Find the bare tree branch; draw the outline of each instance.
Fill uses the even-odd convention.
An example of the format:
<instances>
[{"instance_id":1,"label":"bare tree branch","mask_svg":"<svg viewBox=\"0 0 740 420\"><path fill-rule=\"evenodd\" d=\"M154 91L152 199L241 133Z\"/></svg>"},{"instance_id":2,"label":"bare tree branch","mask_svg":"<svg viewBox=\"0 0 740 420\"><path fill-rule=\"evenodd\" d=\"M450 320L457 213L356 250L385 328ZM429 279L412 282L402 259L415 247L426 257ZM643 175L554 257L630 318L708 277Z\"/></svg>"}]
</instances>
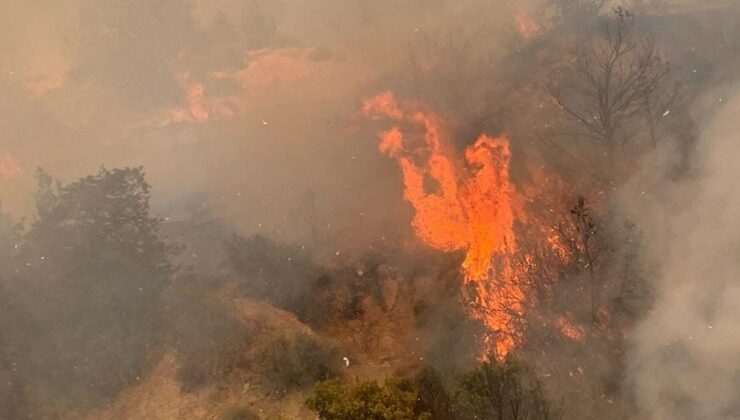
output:
<instances>
[{"instance_id":1,"label":"bare tree branch","mask_svg":"<svg viewBox=\"0 0 740 420\"><path fill-rule=\"evenodd\" d=\"M548 94L556 106L563 111L563 116L586 134L592 134L608 151L610 158L614 159L617 148L624 145L632 135L627 128L635 117L650 112L649 117L655 123L655 109L647 111L645 107L657 104L656 97L669 98L662 91L668 70L653 39L635 33L632 13L618 6L614 11L614 17L605 23L600 33L590 42L576 49L574 63L570 71L550 86Z\"/></svg>"}]
</instances>

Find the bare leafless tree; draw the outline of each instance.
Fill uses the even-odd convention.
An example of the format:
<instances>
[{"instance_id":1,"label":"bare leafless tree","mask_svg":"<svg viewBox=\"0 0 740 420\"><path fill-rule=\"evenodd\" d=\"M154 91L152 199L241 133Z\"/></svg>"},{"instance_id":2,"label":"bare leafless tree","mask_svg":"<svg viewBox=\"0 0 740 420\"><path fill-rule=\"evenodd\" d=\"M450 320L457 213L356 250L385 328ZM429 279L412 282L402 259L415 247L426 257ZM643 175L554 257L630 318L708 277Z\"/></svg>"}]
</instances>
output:
<instances>
[{"instance_id":1,"label":"bare leafless tree","mask_svg":"<svg viewBox=\"0 0 740 420\"><path fill-rule=\"evenodd\" d=\"M556 211L550 210L547 215L538 216L538 225L545 226L551 241L544 244L525 239L521 241L517 263L517 270L522 288L537 306L536 310L546 312L561 305L556 301L559 294L571 287L569 294L577 293L583 297L577 302L571 302L568 311L574 314L579 312L585 327L587 313L592 327L599 324L599 306L604 303L601 291L612 280L607 277L605 272L610 261L612 245L609 238L602 232L593 209L589 206L585 197L579 195L574 202ZM531 233L523 229L521 238L526 238L530 235L541 235L541 231L535 230Z\"/></svg>"},{"instance_id":2,"label":"bare leafless tree","mask_svg":"<svg viewBox=\"0 0 740 420\"><path fill-rule=\"evenodd\" d=\"M583 197L579 197L576 204L570 211L573 219L572 222L576 235L572 239L575 243L575 248L578 252L576 256L580 264L586 268L589 274L591 317L594 324L598 323L598 280L595 274L595 266L597 258L594 252L594 238L596 234L596 226Z\"/></svg>"},{"instance_id":3,"label":"bare leafless tree","mask_svg":"<svg viewBox=\"0 0 740 420\"><path fill-rule=\"evenodd\" d=\"M653 149L657 148L658 143L664 133L666 124L664 122L666 118L672 112L671 108L680 103L687 91L686 86L680 82L676 81L663 84L660 88L650 90L644 94L642 105L642 113L644 117L649 138Z\"/></svg>"},{"instance_id":4,"label":"bare leafless tree","mask_svg":"<svg viewBox=\"0 0 740 420\"><path fill-rule=\"evenodd\" d=\"M614 160L617 150L633 136L636 125L629 124L645 114L647 105L650 110L650 118L654 124L656 98L665 96L659 91L665 88L665 81L668 74L668 67L652 37L638 34L634 28L634 17L625 9L615 8L613 18L605 22L601 31L594 39L575 49L573 65L568 67L564 75L548 85L548 93L565 118L579 129L579 134L593 139L605 146L610 159ZM660 106L666 106L661 99Z\"/></svg>"},{"instance_id":5,"label":"bare leafless tree","mask_svg":"<svg viewBox=\"0 0 740 420\"><path fill-rule=\"evenodd\" d=\"M448 29L433 33L420 33L406 44L406 64L404 68L404 81L413 88L412 94L430 104L455 110L463 116L477 99L476 92L472 87L482 85L485 72L480 71L489 67L492 53L485 48L480 48L482 38L490 37L489 28L485 26L473 25L464 29Z\"/></svg>"}]
</instances>

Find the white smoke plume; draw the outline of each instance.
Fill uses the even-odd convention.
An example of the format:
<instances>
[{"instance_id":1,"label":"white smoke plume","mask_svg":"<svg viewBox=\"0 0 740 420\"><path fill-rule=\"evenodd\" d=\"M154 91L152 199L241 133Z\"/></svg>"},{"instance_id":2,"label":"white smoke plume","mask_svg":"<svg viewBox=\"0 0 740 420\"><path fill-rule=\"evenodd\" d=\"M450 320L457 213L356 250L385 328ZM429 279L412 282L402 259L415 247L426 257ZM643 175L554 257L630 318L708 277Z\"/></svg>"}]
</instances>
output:
<instances>
[{"instance_id":1,"label":"white smoke plume","mask_svg":"<svg viewBox=\"0 0 740 420\"><path fill-rule=\"evenodd\" d=\"M654 246L655 257L659 260L659 281L656 286L656 301L653 309L635 332L630 367L633 390L642 418L659 420L670 419L740 419L740 329L736 326L740 316L740 282L740 198L737 181L740 177L740 166L736 163L740 152L738 116L740 112L740 97L736 96L719 111L700 137L696 153L696 163L685 181L671 184L666 190L666 183L656 183L657 188L638 191L638 197L655 193L654 205L643 205L651 200L645 197L637 207L634 197L631 202L632 209L639 209L633 217L639 217ZM724 102L723 96L714 96L715 102Z\"/></svg>"}]
</instances>

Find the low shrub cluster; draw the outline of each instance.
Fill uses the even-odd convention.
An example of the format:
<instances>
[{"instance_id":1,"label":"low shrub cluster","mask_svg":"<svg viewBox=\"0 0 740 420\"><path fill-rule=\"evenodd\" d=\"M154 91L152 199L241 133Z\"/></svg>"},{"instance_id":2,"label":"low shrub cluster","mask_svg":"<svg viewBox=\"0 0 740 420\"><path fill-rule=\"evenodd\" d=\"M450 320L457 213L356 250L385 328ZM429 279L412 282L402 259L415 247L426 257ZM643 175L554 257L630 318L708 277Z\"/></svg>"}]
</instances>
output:
<instances>
[{"instance_id":1,"label":"low shrub cluster","mask_svg":"<svg viewBox=\"0 0 740 420\"><path fill-rule=\"evenodd\" d=\"M539 380L523 362L513 358L508 358L501 362L485 362L475 369L458 374L447 381L436 371L430 368L425 369L412 380L388 378L382 386L373 381L348 386L337 380L331 380L318 383L312 395L307 400L305 404L324 420L375 420L386 419L419 420L431 419L448 420L473 420L477 419L506 420L554 420L560 418L559 411L545 397Z\"/></svg>"},{"instance_id":2,"label":"low shrub cluster","mask_svg":"<svg viewBox=\"0 0 740 420\"><path fill-rule=\"evenodd\" d=\"M262 350L261 363L273 386L283 391L309 385L319 381L327 380L339 376L341 367L342 357L338 346L331 341L301 332L290 332L278 336Z\"/></svg>"}]
</instances>

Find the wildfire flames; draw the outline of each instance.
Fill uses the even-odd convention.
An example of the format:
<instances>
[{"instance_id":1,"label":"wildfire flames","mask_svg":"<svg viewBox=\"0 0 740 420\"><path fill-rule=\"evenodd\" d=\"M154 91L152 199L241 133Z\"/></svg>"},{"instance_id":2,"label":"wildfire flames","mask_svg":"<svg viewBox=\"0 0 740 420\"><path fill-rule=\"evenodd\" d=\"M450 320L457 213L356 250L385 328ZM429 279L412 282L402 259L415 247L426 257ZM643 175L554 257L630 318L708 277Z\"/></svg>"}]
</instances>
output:
<instances>
[{"instance_id":1,"label":"wildfire flames","mask_svg":"<svg viewBox=\"0 0 740 420\"><path fill-rule=\"evenodd\" d=\"M473 316L482 320L493 334L486 339L486 348L498 357L503 357L515 346L517 335L514 318L522 311L524 294L515 280L511 259L516 249L516 240L514 232L514 188L509 177L510 152L508 139L481 135L474 144L466 149L462 158L456 154L440 120L434 113L420 106L398 103L391 92L385 92L363 102L363 115L374 120L387 119L393 122L392 127L380 133L379 151L398 161L402 171L405 189L404 197L416 209L412 224L418 237L428 245L443 251L464 250L466 254L462 267L466 285L464 289Z\"/></svg>"}]
</instances>

